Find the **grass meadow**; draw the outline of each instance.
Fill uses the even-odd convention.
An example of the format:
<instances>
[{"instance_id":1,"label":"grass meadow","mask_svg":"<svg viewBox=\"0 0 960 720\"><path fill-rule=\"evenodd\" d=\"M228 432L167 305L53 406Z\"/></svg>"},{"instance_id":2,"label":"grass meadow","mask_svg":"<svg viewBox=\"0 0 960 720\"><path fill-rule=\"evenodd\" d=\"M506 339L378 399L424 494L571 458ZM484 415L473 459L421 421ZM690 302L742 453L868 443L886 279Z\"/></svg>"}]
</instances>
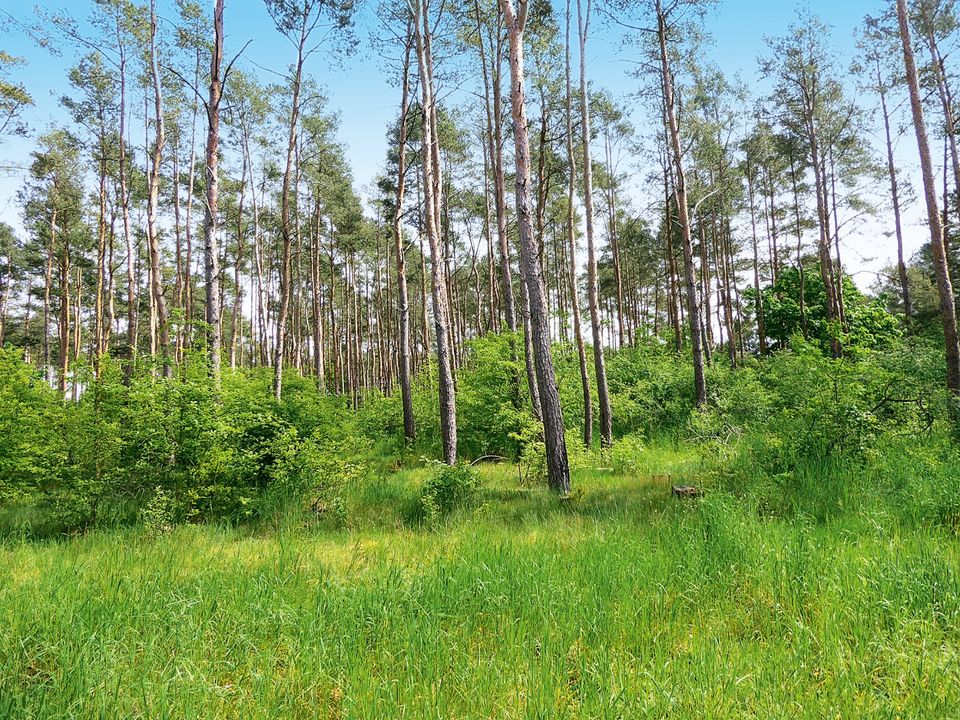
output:
<instances>
[{"instance_id":1,"label":"grass meadow","mask_svg":"<svg viewBox=\"0 0 960 720\"><path fill-rule=\"evenodd\" d=\"M0 718L594 718L945 718L960 717L960 548L951 528L913 520L892 501L856 504L857 494L829 490L857 485L842 469L821 468L819 482L793 488L791 511L770 512L760 501L721 490L690 448L647 448L634 463L584 463L574 472L574 494L569 500L519 484L516 465L479 465L482 486L475 500L429 523L418 510L425 468L397 470L356 486L348 497L349 519L341 528L295 505L256 525L183 525L159 534L131 526L43 542L7 538L0 547ZM703 499L679 501L670 496L670 484L701 481L709 490Z\"/></svg>"}]
</instances>

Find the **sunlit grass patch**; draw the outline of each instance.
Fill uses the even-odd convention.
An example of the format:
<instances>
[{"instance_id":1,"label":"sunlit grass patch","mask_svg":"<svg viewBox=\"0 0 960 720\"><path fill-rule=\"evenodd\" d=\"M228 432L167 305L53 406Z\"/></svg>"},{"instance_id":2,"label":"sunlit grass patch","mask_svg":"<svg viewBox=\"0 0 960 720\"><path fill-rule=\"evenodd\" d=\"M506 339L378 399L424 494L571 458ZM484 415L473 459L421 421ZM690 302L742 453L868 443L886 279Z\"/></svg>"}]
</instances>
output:
<instances>
[{"instance_id":1,"label":"sunlit grass patch","mask_svg":"<svg viewBox=\"0 0 960 720\"><path fill-rule=\"evenodd\" d=\"M429 526L410 512L432 470L424 466L368 480L348 496L351 517L346 527L329 527L298 505L279 524L259 527L188 525L154 537L135 529L96 532L59 542L6 542L0 553L0 718L100 717L265 718L361 717L554 718L605 717L950 717L960 697L960 551L952 532L854 508L845 513L768 516L751 500L712 487L702 500L674 500L667 475L699 482L695 452L654 448L644 471L613 472L598 452L592 466L576 469L574 496L564 501L540 486L519 485L515 467L503 462L477 465L480 485L476 499Z\"/></svg>"}]
</instances>

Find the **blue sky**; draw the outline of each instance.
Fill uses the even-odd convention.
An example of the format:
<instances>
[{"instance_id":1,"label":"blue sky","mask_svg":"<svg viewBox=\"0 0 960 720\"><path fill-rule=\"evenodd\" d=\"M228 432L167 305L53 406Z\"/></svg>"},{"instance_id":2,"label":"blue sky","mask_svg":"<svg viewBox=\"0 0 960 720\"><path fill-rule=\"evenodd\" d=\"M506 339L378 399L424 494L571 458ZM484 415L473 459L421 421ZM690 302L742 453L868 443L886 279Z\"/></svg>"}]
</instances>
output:
<instances>
[{"instance_id":1,"label":"blue sky","mask_svg":"<svg viewBox=\"0 0 960 720\"><path fill-rule=\"evenodd\" d=\"M340 67L331 67L321 52L312 58L307 70L329 90L330 106L342 115L339 137L346 146L358 187L366 186L381 168L385 154L384 130L397 111L398 95L382 71L383 63L369 43L369 33L377 27L373 2L366 2L358 22L359 50ZM737 74L760 95L763 83L758 83L757 57L765 52L764 37L783 34L796 13L797 3L788 1L722 0L708 17L707 26L714 39L708 55L729 75ZM26 34L9 26L1 39L5 50L27 58L28 66L15 70L15 79L26 84L37 103L26 115L30 125L40 132L64 116L56 101L67 89L66 73L77 57L68 47L61 58L35 46ZM227 56L252 40L239 65L269 81L271 76L264 68L283 71L292 58L293 48L274 28L260 0L227 0L225 17ZM629 74L628 56L621 53L619 31L604 23L596 23L588 58L591 81L623 98L635 90L638 82ZM876 14L888 4L880 0L812 0L806 4L832 27L839 66L846 68L855 53L854 31L867 13ZM878 236L884 229L885 218L880 224L871 223L846 242L852 249L845 260L854 269L875 270L895 255L891 240ZM15 194L22 184L22 173L15 170L0 177L0 219L20 226ZM8 137L0 147L0 165L26 166L34 140ZM924 238L915 207L908 211L907 237L910 247L918 247ZM915 149L908 134L899 151L909 179L913 174ZM73 14L82 18L90 11L87 0L76 0L67 5ZM160 0L160 15L172 20L175 16L172 0ZM24 2L23 10L7 7L16 17L29 21L32 13ZM40 2L48 10L64 9L64 2ZM873 98L862 98L864 104L873 105Z\"/></svg>"}]
</instances>

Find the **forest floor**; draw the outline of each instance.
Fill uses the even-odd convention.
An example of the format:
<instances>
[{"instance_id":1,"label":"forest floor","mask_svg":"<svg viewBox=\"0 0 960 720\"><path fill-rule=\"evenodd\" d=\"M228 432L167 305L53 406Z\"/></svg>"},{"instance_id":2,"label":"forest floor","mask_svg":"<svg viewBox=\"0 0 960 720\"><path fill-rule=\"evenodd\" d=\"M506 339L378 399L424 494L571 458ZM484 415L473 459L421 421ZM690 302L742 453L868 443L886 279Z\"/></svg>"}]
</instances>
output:
<instances>
[{"instance_id":1,"label":"forest floor","mask_svg":"<svg viewBox=\"0 0 960 720\"><path fill-rule=\"evenodd\" d=\"M643 467L623 476L602 468L576 470L573 497L563 502L543 489L518 487L516 466L484 465L481 500L430 527L409 520L426 470L401 470L359 489L350 502L349 529L330 529L303 511L286 513L275 524L236 528L188 524L155 538L136 528L100 531L62 541L0 543L0 718L598 718L685 717L824 718L960 717L960 546L950 530L904 526L882 513L851 511L827 519L766 517L722 492L683 502L671 497L670 484L698 479L699 461L693 452L666 448L651 453Z\"/></svg>"}]
</instances>

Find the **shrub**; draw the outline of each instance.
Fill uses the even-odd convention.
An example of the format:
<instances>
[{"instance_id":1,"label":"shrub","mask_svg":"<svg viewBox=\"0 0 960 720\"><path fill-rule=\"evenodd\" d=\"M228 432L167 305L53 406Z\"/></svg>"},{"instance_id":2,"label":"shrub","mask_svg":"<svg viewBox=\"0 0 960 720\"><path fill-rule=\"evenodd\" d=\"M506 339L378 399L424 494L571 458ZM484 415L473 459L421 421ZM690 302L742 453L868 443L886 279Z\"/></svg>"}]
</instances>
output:
<instances>
[{"instance_id":1,"label":"shrub","mask_svg":"<svg viewBox=\"0 0 960 720\"><path fill-rule=\"evenodd\" d=\"M421 504L426 520L431 522L449 514L455 509L469 505L475 498L481 484L479 475L467 464L448 465L435 462L433 471L425 481L420 496Z\"/></svg>"},{"instance_id":2,"label":"shrub","mask_svg":"<svg viewBox=\"0 0 960 720\"><path fill-rule=\"evenodd\" d=\"M642 436L635 434L630 434L616 441L610 450L610 460L613 471L620 475L632 475L636 473L642 457L645 451L645 444Z\"/></svg>"},{"instance_id":3,"label":"shrub","mask_svg":"<svg viewBox=\"0 0 960 720\"><path fill-rule=\"evenodd\" d=\"M458 372L457 394L458 448L461 455L468 458L476 458L487 455L515 458L522 449L516 437L532 419L529 400L526 396L526 384L522 356L522 339L512 338L519 358L515 361L511 355L510 335L487 335L469 342L464 363Z\"/></svg>"},{"instance_id":4,"label":"shrub","mask_svg":"<svg viewBox=\"0 0 960 720\"><path fill-rule=\"evenodd\" d=\"M681 432L694 405L692 364L687 358L654 341L649 344L623 349L611 357L607 367L615 434L623 435L639 432L649 437L655 434L663 435Z\"/></svg>"},{"instance_id":5,"label":"shrub","mask_svg":"<svg viewBox=\"0 0 960 720\"><path fill-rule=\"evenodd\" d=\"M158 486L153 495L139 512L139 518L148 536L155 537L171 531L177 522L179 513L176 500L162 488Z\"/></svg>"},{"instance_id":6,"label":"shrub","mask_svg":"<svg viewBox=\"0 0 960 720\"><path fill-rule=\"evenodd\" d=\"M305 479L309 484L310 507L313 512L330 520L335 526L344 526L349 519L348 496L350 491L370 477L372 471L362 455L370 448L370 442L360 439L349 441L333 440L325 442L315 437L306 447L300 458Z\"/></svg>"},{"instance_id":7,"label":"shrub","mask_svg":"<svg viewBox=\"0 0 960 720\"><path fill-rule=\"evenodd\" d=\"M542 424L532 420L513 435L520 449L518 456L518 467L521 484L526 485L536 485L545 484L547 479L546 452Z\"/></svg>"}]
</instances>

